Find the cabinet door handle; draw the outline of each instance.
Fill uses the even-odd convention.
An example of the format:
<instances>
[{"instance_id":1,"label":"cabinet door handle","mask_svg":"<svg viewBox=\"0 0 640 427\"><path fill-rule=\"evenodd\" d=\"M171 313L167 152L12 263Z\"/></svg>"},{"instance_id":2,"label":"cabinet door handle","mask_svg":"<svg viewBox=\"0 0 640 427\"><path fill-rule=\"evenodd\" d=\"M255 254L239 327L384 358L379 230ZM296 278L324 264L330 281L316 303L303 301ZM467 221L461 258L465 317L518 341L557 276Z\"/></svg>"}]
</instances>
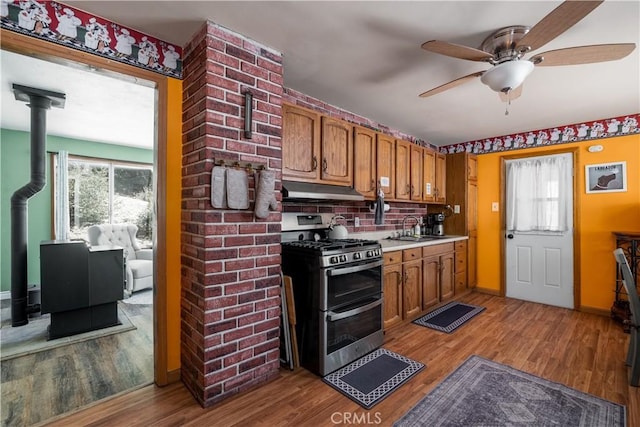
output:
<instances>
[{"instance_id":1,"label":"cabinet door handle","mask_svg":"<svg viewBox=\"0 0 640 427\"><path fill-rule=\"evenodd\" d=\"M322 168L325 173L327 171L327 167L328 167L326 158L323 158L322 164Z\"/></svg>"},{"instance_id":2,"label":"cabinet door handle","mask_svg":"<svg viewBox=\"0 0 640 427\"><path fill-rule=\"evenodd\" d=\"M370 191L375 191L376 189L375 180L372 179L370 183Z\"/></svg>"},{"instance_id":3,"label":"cabinet door handle","mask_svg":"<svg viewBox=\"0 0 640 427\"><path fill-rule=\"evenodd\" d=\"M403 281L405 285L406 284L408 280L408 276L406 272L404 273L404 277Z\"/></svg>"},{"instance_id":4,"label":"cabinet door handle","mask_svg":"<svg viewBox=\"0 0 640 427\"><path fill-rule=\"evenodd\" d=\"M315 156L313 156L312 163L312 169L314 172L317 168L318 164L317 157Z\"/></svg>"},{"instance_id":5,"label":"cabinet door handle","mask_svg":"<svg viewBox=\"0 0 640 427\"><path fill-rule=\"evenodd\" d=\"M406 193L404 194L410 194L411 188L410 190L410 186L408 183L406 186Z\"/></svg>"}]
</instances>

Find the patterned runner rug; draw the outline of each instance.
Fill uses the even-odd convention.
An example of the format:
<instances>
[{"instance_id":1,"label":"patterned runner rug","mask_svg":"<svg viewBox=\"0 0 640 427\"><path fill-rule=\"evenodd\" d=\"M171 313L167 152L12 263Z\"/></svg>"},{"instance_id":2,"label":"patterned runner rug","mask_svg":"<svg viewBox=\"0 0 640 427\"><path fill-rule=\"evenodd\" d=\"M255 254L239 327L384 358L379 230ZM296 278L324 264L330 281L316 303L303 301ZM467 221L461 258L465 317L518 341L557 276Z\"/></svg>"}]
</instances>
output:
<instances>
[{"instance_id":1,"label":"patterned runner rug","mask_svg":"<svg viewBox=\"0 0 640 427\"><path fill-rule=\"evenodd\" d=\"M457 302L452 302L431 312L413 321L413 323L443 332L450 333L475 316L486 308Z\"/></svg>"},{"instance_id":2,"label":"patterned runner rug","mask_svg":"<svg viewBox=\"0 0 640 427\"><path fill-rule=\"evenodd\" d=\"M626 410L624 406L600 398L477 356L472 356L459 367L393 425L397 427L422 426L537 426L624 427L626 423Z\"/></svg>"},{"instance_id":3,"label":"patterned runner rug","mask_svg":"<svg viewBox=\"0 0 640 427\"><path fill-rule=\"evenodd\" d=\"M346 366L324 377L322 380L368 410L389 395L407 381L418 372L424 368L424 364L420 363L388 350L381 348L368 354Z\"/></svg>"}]
</instances>

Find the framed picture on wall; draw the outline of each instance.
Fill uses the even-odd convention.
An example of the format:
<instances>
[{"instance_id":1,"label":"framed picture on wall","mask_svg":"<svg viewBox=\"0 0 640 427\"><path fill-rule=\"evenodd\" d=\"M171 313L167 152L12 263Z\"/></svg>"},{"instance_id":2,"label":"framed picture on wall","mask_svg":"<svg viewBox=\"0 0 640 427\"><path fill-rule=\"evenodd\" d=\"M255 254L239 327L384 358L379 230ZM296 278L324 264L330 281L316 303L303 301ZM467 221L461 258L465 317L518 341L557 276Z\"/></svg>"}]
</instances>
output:
<instances>
[{"instance_id":1,"label":"framed picture on wall","mask_svg":"<svg viewBox=\"0 0 640 427\"><path fill-rule=\"evenodd\" d=\"M626 161L589 165L585 165L586 193L626 192L627 190Z\"/></svg>"}]
</instances>

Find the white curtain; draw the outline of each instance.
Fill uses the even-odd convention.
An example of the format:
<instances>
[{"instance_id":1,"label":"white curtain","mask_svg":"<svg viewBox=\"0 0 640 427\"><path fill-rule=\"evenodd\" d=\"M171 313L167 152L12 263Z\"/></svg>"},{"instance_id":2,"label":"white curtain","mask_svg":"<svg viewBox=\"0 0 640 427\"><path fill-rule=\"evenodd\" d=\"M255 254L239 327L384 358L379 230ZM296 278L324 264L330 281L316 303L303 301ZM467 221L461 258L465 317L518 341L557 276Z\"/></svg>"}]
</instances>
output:
<instances>
[{"instance_id":1,"label":"white curtain","mask_svg":"<svg viewBox=\"0 0 640 427\"><path fill-rule=\"evenodd\" d=\"M567 231L569 210L568 197L571 197L567 189L571 189L572 171L572 160L571 155L556 155L520 160L507 161L506 208L507 231L543 231L560 232Z\"/></svg>"},{"instance_id":2,"label":"white curtain","mask_svg":"<svg viewBox=\"0 0 640 427\"><path fill-rule=\"evenodd\" d=\"M55 180L55 223L54 227L55 235L55 239L59 240L63 240L67 239L70 226L69 213L68 180L68 151L59 151L57 155L57 164Z\"/></svg>"}]
</instances>

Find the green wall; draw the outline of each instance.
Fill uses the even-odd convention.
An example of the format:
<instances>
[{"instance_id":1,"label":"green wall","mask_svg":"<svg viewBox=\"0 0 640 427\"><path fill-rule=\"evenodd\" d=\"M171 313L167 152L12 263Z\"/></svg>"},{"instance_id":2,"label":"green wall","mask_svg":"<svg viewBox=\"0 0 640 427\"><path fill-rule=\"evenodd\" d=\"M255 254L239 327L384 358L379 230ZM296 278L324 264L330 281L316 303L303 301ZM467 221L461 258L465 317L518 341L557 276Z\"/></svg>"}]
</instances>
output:
<instances>
[{"instance_id":1,"label":"green wall","mask_svg":"<svg viewBox=\"0 0 640 427\"><path fill-rule=\"evenodd\" d=\"M11 198L16 190L29 182L30 178L30 136L28 132L0 129L0 262L0 291L9 291L11 287ZM40 284L39 245L41 241L52 239L52 202L51 155L48 153L46 162L47 174L47 183L44 189L28 200L28 284ZM90 157L146 163L153 163L153 150L114 145L47 135L46 150L52 152L66 150L71 155L78 155Z\"/></svg>"}]
</instances>

